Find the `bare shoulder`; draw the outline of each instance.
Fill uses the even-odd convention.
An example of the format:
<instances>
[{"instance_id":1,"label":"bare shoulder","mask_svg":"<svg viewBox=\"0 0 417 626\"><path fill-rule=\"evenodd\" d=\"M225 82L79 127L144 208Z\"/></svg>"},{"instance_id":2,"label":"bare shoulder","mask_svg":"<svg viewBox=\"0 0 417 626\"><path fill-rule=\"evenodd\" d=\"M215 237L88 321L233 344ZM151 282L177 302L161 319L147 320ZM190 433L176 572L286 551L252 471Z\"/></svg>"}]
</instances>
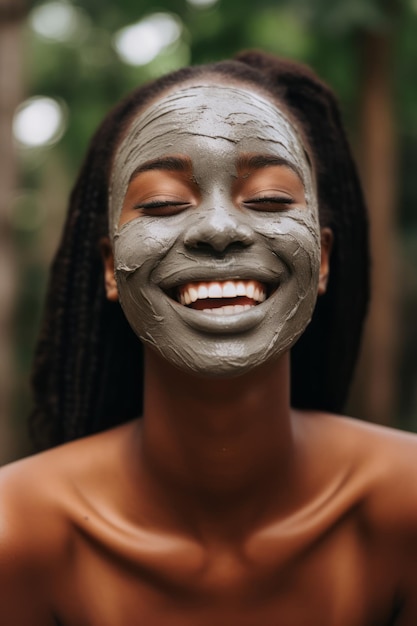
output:
<instances>
[{"instance_id":1,"label":"bare shoulder","mask_svg":"<svg viewBox=\"0 0 417 626\"><path fill-rule=\"evenodd\" d=\"M55 468L47 461L48 455L38 455L6 466L0 470L0 560L8 553L16 555L13 561L17 566L20 556L28 561L32 554L41 549L42 537L48 535L54 525L51 513L54 509L53 500L53 492L57 482ZM49 520L46 529L45 519Z\"/></svg>"},{"instance_id":2,"label":"bare shoulder","mask_svg":"<svg viewBox=\"0 0 417 626\"><path fill-rule=\"evenodd\" d=\"M88 482L101 473L112 450L120 438L115 428L115 434L109 432L73 442L13 463L0 469L0 623L21 626L48 626L54 624L53 613L53 590L54 579L65 566L65 560L72 549L74 521L83 511L85 495L89 491Z\"/></svg>"},{"instance_id":3,"label":"bare shoulder","mask_svg":"<svg viewBox=\"0 0 417 626\"><path fill-rule=\"evenodd\" d=\"M398 602L398 626L414 626L417 622L417 435L340 416L313 413L304 417L312 419L306 430L317 431L322 453L324 449L328 450L334 467L344 467L344 479L342 488L353 501L359 531L368 556L378 564L376 570L384 573L380 575L390 581Z\"/></svg>"},{"instance_id":4,"label":"bare shoulder","mask_svg":"<svg viewBox=\"0 0 417 626\"><path fill-rule=\"evenodd\" d=\"M43 537L50 546L55 536L54 531L59 529L66 521L92 485L99 478L101 483L106 482L106 472L110 475L117 471L121 441L130 425L126 424L111 430L71 442L7 465L0 469L0 533L8 532L19 537L19 541L39 545Z\"/></svg>"},{"instance_id":5,"label":"bare shoulder","mask_svg":"<svg viewBox=\"0 0 417 626\"><path fill-rule=\"evenodd\" d=\"M53 466L49 474L42 455L8 465L0 470L0 623L15 624L19 626L45 626L53 623L53 615L47 591L52 570L51 566L59 539L59 535L63 536L63 528L60 524L53 501L53 490L56 483Z\"/></svg>"},{"instance_id":6,"label":"bare shoulder","mask_svg":"<svg viewBox=\"0 0 417 626\"><path fill-rule=\"evenodd\" d=\"M417 435L396 429L370 423L344 416L311 412L304 416L305 422L312 420L312 430L317 429L321 445L326 447L330 455L336 457L349 466L352 476L363 476L364 489L369 489L369 495L373 494L377 498L378 494L392 498L392 502L403 502L404 507L415 504L417 513Z\"/></svg>"},{"instance_id":7,"label":"bare shoulder","mask_svg":"<svg viewBox=\"0 0 417 626\"><path fill-rule=\"evenodd\" d=\"M317 442L317 450L326 451L328 461L338 467L343 467L346 473L346 484L354 487L363 503L363 507L371 524L387 533L402 537L415 538L417 548L417 434L410 433L338 415L310 412L303 416L308 436L312 436Z\"/></svg>"}]
</instances>

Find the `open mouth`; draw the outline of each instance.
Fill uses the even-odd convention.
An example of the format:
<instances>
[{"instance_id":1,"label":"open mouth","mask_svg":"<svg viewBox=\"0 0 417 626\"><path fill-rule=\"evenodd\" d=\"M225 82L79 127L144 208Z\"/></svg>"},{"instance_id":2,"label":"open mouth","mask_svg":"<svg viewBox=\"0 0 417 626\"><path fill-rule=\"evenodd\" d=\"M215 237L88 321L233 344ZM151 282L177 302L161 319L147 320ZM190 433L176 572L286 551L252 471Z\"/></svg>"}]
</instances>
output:
<instances>
[{"instance_id":1,"label":"open mouth","mask_svg":"<svg viewBox=\"0 0 417 626\"><path fill-rule=\"evenodd\" d=\"M176 298L179 303L189 308L218 315L234 315L250 309L260 304L266 300L269 294L267 285L255 280L228 280L224 281L191 282L177 287Z\"/></svg>"}]
</instances>

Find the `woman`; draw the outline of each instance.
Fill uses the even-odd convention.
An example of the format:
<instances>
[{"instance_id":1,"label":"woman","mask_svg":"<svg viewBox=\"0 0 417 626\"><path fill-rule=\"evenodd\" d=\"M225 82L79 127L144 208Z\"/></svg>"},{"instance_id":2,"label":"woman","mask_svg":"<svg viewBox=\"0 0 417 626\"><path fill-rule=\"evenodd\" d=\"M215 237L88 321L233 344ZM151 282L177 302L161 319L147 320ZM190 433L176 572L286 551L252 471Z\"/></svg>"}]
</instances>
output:
<instances>
[{"instance_id":1,"label":"woman","mask_svg":"<svg viewBox=\"0 0 417 626\"><path fill-rule=\"evenodd\" d=\"M254 51L232 61L178 71L134 92L111 113L97 133L73 193L63 239L53 268L44 323L36 358L34 380L36 406L31 428L44 432L47 446L76 440L5 468L1 474L0 621L11 626L212 625L361 626L416 623L417 490L411 475L417 469L415 437L330 414L342 409L357 352L367 296L366 218L360 189L333 95L308 69ZM145 376L142 393L142 345ZM123 318L118 300L134 333Z\"/></svg>"}]
</instances>

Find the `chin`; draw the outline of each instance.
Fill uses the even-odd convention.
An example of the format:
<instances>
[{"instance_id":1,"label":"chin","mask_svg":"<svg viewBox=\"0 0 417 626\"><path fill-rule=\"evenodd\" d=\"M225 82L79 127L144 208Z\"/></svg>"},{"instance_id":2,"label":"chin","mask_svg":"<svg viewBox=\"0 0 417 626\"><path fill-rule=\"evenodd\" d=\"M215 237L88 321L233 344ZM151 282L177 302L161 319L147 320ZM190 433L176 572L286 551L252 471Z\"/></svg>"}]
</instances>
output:
<instances>
[{"instance_id":1,"label":"chin","mask_svg":"<svg viewBox=\"0 0 417 626\"><path fill-rule=\"evenodd\" d=\"M164 360L183 372L200 378L213 379L231 379L240 377L265 365L274 363L287 353L293 342L288 342L281 347L275 346L273 351L268 352L264 349L260 350L259 348L254 352L249 351L245 345L241 343L230 342L228 350L206 351L203 349L198 350L198 358L190 358L190 354L181 354L176 351L173 355L171 351L157 350Z\"/></svg>"}]
</instances>

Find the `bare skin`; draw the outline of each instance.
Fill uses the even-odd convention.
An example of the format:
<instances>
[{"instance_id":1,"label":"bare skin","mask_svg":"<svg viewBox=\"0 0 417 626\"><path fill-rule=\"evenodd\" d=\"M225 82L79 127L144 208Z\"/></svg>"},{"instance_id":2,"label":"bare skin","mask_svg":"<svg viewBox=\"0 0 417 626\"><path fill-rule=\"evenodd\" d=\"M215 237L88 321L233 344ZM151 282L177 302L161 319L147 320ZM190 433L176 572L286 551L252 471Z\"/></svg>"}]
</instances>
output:
<instances>
[{"instance_id":1,"label":"bare skin","mask_svg":"<svg viewBox=\"0 0 417 626\"><path fill-rule=\"evenodd\" d=\"M8 626L112 626L119 625L140 626L232 624L362 626L394 624L410 626L416 623L417 488L412 478L417 468L417 438L329 414L288 411L288 356L284 356L275 366L245 375L245 380L211 381L192 380L153 354L148 354L147 401L144 421L133 421L121 427L61 447L6 467L1 474L0 597L1 621Z\"/></svg>"},{"instance_id":2,"label":"bare skin","mask_svg":"<svg viewBox=\"0 0 417 626\"><path fill-rule=\"evenodd\" d=\"M145 350L145 400L144 417L109 431L76 441L6 467L0 473L0 623L9 626L320 626L414 626L417 622L417 487L413 478L417 470L417 437L323 413L297 411L290 409L288 350L234 377L206 377L178 368L149 346ZM306 224L302 211L315 210L306 200L301 180L289 167L265 162L264 156L255 167L237 173L230 187L218 186L220 200L207 211L217 217L206 220L193 174L184 167L143 171L130 182L119 223L126 224L152 211L164 219L165 211L178 226L170 251L187 253L189 259L212 246L214 250L253 260L252 251L263 251L270 220L262 212L278 213L285 210L289 222L296 213L303 229ZM332 235L328 230L297 230L304 237L306 245L321 239L321 256L316 284L319 295L326 289ZM102 242L107 298L118 299L111 244ZM182 230L175 219L178 210L200 213L204 229ZM298 271L295 260L275 241L270 251L288 258L288 284ZM204 145L204 157L212 141ZM282 274L279 290L287 278Z\"/></svg>"}]
</instances>

